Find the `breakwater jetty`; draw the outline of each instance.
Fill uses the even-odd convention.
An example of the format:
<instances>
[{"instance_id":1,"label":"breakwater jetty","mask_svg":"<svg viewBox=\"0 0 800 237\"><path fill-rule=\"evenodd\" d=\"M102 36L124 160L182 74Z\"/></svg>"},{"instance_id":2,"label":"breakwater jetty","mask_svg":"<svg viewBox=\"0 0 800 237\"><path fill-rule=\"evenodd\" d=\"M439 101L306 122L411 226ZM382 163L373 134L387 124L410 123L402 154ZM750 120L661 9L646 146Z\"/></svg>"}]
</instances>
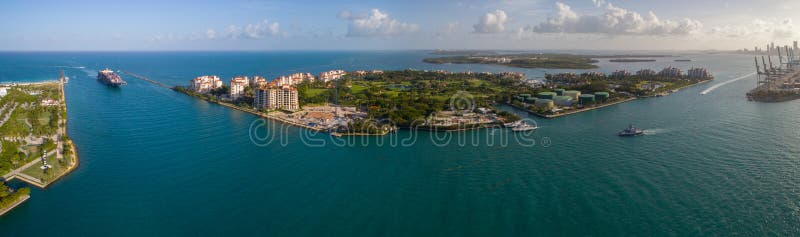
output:
<instances>
[{"instance_id":1,"label":"breakwater jetty","mask_svg":"<svg viewBox=\"0 0 800 237\"><path fill-rule=\"evenodd\" d=\"M120 72L124 74L132 77L138 79L148 82L167 89L171 89L173 87L163 83L150 79L147 77L131 72L123 70L120 70Z\"/></svg>"}]
</instances>

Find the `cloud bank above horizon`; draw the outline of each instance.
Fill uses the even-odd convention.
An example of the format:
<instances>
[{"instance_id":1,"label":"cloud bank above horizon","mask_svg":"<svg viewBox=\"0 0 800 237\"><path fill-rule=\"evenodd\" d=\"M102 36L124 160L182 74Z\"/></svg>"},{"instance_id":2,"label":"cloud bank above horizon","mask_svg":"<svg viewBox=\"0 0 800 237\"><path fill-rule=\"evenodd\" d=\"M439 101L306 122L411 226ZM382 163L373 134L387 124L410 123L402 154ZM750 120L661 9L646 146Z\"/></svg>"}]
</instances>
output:
<instances>
[{"instance_id":1,"label":"cloud bank above horizon","mask_svg":"<svg viewBox=\"0 0 800 237\"><path fill-rule=\"evenodd\" d=\"M799 36L794 20L800 2L768 0L764 4L741 1L715 1L697 2L682 0L660 3L602 0L546 1L498 0L451 2L410 1L401 3L377 3L354 1L323 2L242 0L227 3L183 2L162 3L155 1L106 3L109 7L97 14L69 15L63 8L92 6L98 2L80 1L68 6L61 4L35 4L23 1L7 2L0 12L0 50L237 50L266 49L632 49L668 50L673 49L729 49L748 48L771 41L790 41ZM114 13L123 10L129 14Z\"/></svg>"}]
</instances>

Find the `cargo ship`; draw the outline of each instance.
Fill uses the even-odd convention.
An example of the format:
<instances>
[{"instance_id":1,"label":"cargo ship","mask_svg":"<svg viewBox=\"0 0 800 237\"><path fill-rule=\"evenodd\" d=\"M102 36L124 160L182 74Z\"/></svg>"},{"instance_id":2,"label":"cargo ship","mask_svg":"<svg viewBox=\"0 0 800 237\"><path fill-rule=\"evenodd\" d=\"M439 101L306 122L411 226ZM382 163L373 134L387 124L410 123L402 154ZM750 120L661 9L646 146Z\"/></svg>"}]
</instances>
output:
<instances>
[{"instance_id":1,"label":"cargo ship","mask_svg":"<svg viewBox=\"0 0 800 237\"><path fill-rule=\"evenodd\" d=\"M99 71L97 76L97 80L102 83L110 86L117 87L128 84L123 80L121 79L119 75L117 75L114 71L107 68L106 69Z\"/></svg>"}]
</instances>

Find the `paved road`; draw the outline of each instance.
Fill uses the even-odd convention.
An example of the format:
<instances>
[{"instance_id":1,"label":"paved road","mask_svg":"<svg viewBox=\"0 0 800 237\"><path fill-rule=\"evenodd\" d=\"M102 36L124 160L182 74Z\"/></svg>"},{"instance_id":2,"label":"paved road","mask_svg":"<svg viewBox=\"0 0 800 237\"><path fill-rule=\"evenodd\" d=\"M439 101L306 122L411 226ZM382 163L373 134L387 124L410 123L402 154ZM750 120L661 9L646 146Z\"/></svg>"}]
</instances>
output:
<instances>
[{"instance_id":1,"label":"paved road","mask_svg":"<svg viewBox=\"0 0 800 237\"><path fill-rule=\"evenodd\" d=\"M28 176L22 173L22 172L31 166L32 166L41 162L41 158L37 158L32 161L22 166L21 167L11 171L5 175L3 175L3 180L8 180L14 176L20 175L24 176ZM48 155L46 156L51 156L55 151L56 150L52 150L46 154ZM34 178L30 177L34 180L39 180Z\"/></svg>"},{"instance_id":2,"label":"paved road","mask_svg":"<svg viewBox=\"0 0 800 237\"><path fill-rule=\"evenodd\" d=\"M9 119L11 115L15 110L17 108L17 104L15 103L14 103L12 108L6 113L4 118L1 120L0 121L0 126L1 126ZM4 109L6 108L5 106ZM6 106L8 106L7 104Z\"/></svg>"}]
</instances>

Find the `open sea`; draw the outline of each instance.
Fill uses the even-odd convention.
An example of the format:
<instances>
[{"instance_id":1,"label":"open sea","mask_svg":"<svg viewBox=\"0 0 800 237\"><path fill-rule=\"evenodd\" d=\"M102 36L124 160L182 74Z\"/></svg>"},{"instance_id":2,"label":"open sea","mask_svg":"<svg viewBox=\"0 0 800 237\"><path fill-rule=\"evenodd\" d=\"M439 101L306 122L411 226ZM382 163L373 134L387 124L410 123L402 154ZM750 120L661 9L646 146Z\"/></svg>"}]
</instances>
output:
<instances>
[{"instance_id":1,"label":"open sea","mask_svg":"<svg viewBox=\"0 0 800 237\"><path fill-rule=\"evenodd\" d=\"M129 84L121 89L107 87L95 81L96 72L106 67L135 73L169 85L185 85L194 77L212 73L227 81L235 75L262 75L269 78L296 72L318 73L327 70L416 69L484 72L519 71L531 78L568 70L521 69L486 65L434 65L421 62L430 55L422 51L279 51L267 52L0 52L0 82L30 82L56 79L61 68L71 79L66 86L68 110L68 132L78 148L80 167L45 190L33 188L31 199L0 218L0 236L469 236L665 236L800 235L800 101L769 104L748 102L744 94L756 85L750 55L672 52L693 62L673 62L673 58L659 58L656 62L636 63L599 63L601 72L675 66L686 70L693 66L709 68L717 79L664 97L644 99L566 117L548 120L531 117L541 128L523 140L505 130L488 129L447 134L401 131L393 136L343 140L269 122L265 124L256 116L215 105L121 74ZM615 134L631 123L648 130L646 137L620 138ZM268 133L270 140L257 139Z\"/></svg>"}]
</instances>

